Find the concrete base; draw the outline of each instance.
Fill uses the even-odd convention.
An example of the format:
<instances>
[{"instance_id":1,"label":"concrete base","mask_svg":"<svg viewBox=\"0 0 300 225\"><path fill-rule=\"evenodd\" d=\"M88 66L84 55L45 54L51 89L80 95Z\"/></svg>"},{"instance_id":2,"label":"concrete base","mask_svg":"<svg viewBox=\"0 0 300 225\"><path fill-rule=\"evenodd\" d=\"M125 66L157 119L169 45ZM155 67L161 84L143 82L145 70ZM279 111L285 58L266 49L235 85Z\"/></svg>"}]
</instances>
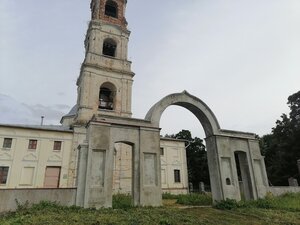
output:
<instances>
[{"instance_id":1,"label":"concrete base","mask_svg":"<svg viewBox=\"0 0 300 225\"><path fill-rule=\"evenodd\" d=\"M75 205L76 188L62 188L58 189L0 189L0 212L15 211L17 208L17 202L22 205L27 202L31 205L44 201L56 202L62 205L66 206L70 206Z\"/></svg>"}]
</instances>

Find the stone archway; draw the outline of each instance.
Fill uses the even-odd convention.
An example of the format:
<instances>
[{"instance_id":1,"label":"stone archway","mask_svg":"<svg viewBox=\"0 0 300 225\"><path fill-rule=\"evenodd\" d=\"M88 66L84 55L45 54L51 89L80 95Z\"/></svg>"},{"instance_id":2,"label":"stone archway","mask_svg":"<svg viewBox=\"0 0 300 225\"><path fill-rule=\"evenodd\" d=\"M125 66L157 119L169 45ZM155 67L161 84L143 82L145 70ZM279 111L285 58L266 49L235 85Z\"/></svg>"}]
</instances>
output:
<instances>
[{"instance_id":1,"label":"stone archway","mask_svg":"<svg viewBox=\"0 0 300 225\"><path fill-rule=\"evenodd\" d=\"M160 119L162 114L166 108L172 105L175 105L183 107L187 109L195 115L203 126L205 133L207 137L213 135L219 134L220 127L218 122L215 116L210 108L202 101L196 97L190 94L186 90L181 93L177 93L166 96L153 106L148 112L144 120L150 120L154 126L159 126Z\"/></svg>"},{"instance_id":2,"label":"stone archway","mask_svg":"<svg viewBox=\"0 0 300 225\"><path fill-rule=\"evenodd\" d=\"M260 153L258 142L254 134L234 131L222 130L212 110L201 100L185 91L181 93L177 93L166 96L154 105L148 112L145 118L145 120L151 121L152 125L159 128L160 119L165 109L172 105L182 106L194 114L202 125L205 131L208 162L212 194L214 201L223 200L227 199L227 198L239 200L241 199L238 176L235 161L234 151L241 150L247 153L247 158L244 159L249 166L249 177L248 179L249 189L253 190L253 200L262 197L266 194L268 185L265 167L264 160Z\"/></svg>"},{"instance_id":3,"label":"stone archway","mask_svg":"<svg viewBox=\"0 0 300 225\"><path fill-rule=\"evenodd\" d=\"M79 144L78 181L76 200L76 205L87 207L94 207L99 208L112 206L113 164L115 143L122 142L132 146L132 152L133 186L132 191L134 205L149 206L159 206L162 204L161 197L161 176L160 153L160 131L159 124L161 116L165 109L171 105L176 105L181 106L189 110L198 118L204 129L206 135L206 139L207 154L212 194L214 200L223 200L227 198L239 200L241 199L237 167L235 157L235 152L245 152L240 157L239 163L248 167L241 171L248 176L244 176L244 190L252 191L249 196L255 199L265 196L268 186L267 177L265 169L264 160L260 153L258 141L253 134L226 130L222 130L214 114L204 102L184 91L185 92L168 95L152 107L147 114L145 120L130 118L124 118L105 115L95 115L86 128L86 142Z\"/></svg>"}]
</instances>

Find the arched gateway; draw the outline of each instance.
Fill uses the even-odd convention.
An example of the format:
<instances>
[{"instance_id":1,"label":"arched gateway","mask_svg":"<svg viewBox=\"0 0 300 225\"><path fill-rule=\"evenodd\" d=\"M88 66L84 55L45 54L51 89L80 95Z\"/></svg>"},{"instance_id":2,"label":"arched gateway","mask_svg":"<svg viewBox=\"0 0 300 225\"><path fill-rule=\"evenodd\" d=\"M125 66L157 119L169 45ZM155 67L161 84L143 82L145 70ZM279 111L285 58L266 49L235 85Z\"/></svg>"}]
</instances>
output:
<instances>
[{"instance_id":1,"label":"arched gateway","mask_svg":"<svg viewBox=\"0 0 300 225\"><path fill-rule=\"evenodd\" d=\"M248 199L255 199L265 196L268 184L264 161L260 153L259 144L254 134L231 131L221 129L214 114L204 102L184 91L185 92L168 95L152 107L147 114L144 120L106 115L95 115L87 125L87 141L79 146L78 183L76 204L81 206L88 207L110 207L112 203L113 157L115 143L129 143L132 147L132 192L134 204L146 206L161 206L160 130L159 123L161 116L165 109L171 105L181 106L192 112L198 119L204 128L206 136L206 143L212 195L214 200L233 199L240 200L242 196Z\"/></svg>"},{"instance_id":2,"label":"arched gateway","mask_svg":"<svg viewBox=\"0 0 300 225\"><path fill-rule=\"evenodd\" d=\"M182 106L194 114L202 125L204 129L206 137L206 143L212 194L214 200L233 199L240 200L242 196L248 199L256 199L265 196L268 184L264 161L261 155L258 142L254 134L248 133L225 130L220 129L219 123L210 108L201 100L185 91L181 93L177 93L166 96L153 106L148 112L145 119L150 121L155 126L159 127L160 118L165 109L172 105Z\"/></svg>"}]
</instances>

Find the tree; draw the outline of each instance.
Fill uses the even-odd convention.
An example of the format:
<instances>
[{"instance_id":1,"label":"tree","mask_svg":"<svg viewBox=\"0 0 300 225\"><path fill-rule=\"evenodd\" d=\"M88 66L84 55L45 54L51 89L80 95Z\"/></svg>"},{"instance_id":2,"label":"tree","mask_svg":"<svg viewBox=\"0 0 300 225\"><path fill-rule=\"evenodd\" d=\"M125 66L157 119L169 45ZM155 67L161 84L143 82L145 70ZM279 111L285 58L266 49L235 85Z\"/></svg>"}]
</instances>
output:
<instances>
[{"instance_id":1,"label":"tree","mask_svg":"<svg viewBox=\"0 0 300 225\"><path fill-rule=\"evenodd\" d=\"M274 185L288 185L288 178L293 177L299 179L299 175L298 170L296 163L299 158L300 160L300 91L288 97L288 103L290 110L289 116L285 114L282 115L280 120L276 120L276 126L272 129L272 133L268 135L263 136L260 141L263 156L265 155L266 168L270 182Z\"/></svg>"},{"instance_id":2,"label":"tree","mask_svg":"<svg viewBox=\"0 0 300 225\"><path fill-rule=\"evenodd\" d=\"M210 184L208 166L206 149L204 143L203 145L203 140L197 137L193 138L191 132L188 130L183 130L179 132L179 133L171 135L166 135L166 137L181 139L185 141L187 159L188 173L189 182L193 184L194 188L199 188L199 182L203 182L206 184Z\"/></svg>"}]
</instances>

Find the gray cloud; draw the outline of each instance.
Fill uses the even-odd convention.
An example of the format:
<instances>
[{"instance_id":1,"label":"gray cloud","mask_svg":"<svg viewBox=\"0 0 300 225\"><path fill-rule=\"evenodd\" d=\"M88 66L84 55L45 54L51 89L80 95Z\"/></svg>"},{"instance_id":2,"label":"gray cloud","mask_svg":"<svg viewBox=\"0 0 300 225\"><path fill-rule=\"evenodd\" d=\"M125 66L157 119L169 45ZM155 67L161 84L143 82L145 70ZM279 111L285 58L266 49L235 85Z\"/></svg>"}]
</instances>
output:
<instances>
[{"instance_id":1,"label":"gray cloud","mask_svg":"<svg viewBox=\"0 0 300 225\"><path fill-rule=\"evenodd\" d=\"M132 67L135 73L133 91L133 116L142 119L150 107L161 98L171 93L186 90L204 101L215 113L222 128L254 132L261 134L268 133L282 113L287 112L286 100L288 96L299 90L300 76L300 13L300 0L279 0L213 1L181 0L163 1L129 0L127 10L127 18L131 32L129 44L129 56L133 62ZM38 124L41 114L52 120L62 112L68 111L64 105L73 105L76 101L76 82L84 56L83 40L87 27L87 22L90 18L89 1L76 0L70 1L53 0L49 1L38 1L34 0L20 1L3 0L0 8L1 52L5 57L0 57L0 91L26 104L14 107L12 111L4 105L1 106L1 118L8 120L21 120L28 121L31 115ZM171 133L177 132L183 128L192 130L194 134L200 135L201 127L190 112L175 108L171 108L163 114L161 126L164 132Z\"/></svg>"},{"instance_id":2,"label":"gray cloud","mask_svg":"<svg viewBox=\"0 0 300 225\"><path fill-rule=\"evenodd\" d=\"M63 105L46 106L41 104L34 105L30 105L23 103L19 102L11 97L6 95L0 94L0 112L1 110L0 119L0 123L9 124L40 124L41 116L45 116L44 120L45 124L59 124L60 119L70 108L69 106ZM62 108L64 110L58 110Z\"/></svg>"}]
</instances>

